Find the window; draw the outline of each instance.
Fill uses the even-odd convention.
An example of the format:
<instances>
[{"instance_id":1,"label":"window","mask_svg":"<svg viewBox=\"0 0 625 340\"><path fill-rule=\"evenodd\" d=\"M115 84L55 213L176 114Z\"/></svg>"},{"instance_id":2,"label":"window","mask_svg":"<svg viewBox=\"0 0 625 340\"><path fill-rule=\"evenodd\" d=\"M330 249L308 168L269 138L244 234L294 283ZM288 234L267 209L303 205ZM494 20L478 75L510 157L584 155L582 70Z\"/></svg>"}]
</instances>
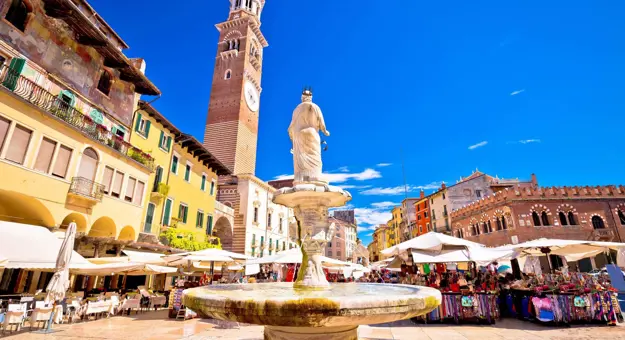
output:
<instances>
[{"instance_id":1,"label":"window","mask_svg":"<svg viewBox=\"0 0 625 340\"><path fill-rule=\"evenodd\" d=\"M271 237L268 244L269 248L268 246L269 255L272 255L273 244L273 240Z\"/></svg>"},{"instance_id":2,"label":"window","mask_svg":"<svg viewBox=\"0 0 625 340\"><path fill-rule=\"evenodd\" d=\"M137 113L137 119L135 125L135 131L139 134L147 138L149 136L149 132L151 125L151 124L150 120L146 119L144 119L141 113Z\"/></svg>"},{"instance_id":3,"label":"window","mask_svg":"<svg viewBox=\"0 0 625 340\"><path fill-rule=\"evenodd\" d=\"M568 224L567 220L567 216L563 213L565 212L559 212L559 214L558 214L561 225L566 226Z\"/></svg>"},{"instance_id":4,"label":"window","mask_svg":"<svg viewBox=\"0 0 625 340\"><path fill-rule=\"evenodd\" d=\"M120 198L121 189L124 176L124 174L117 171L114 176L113 178L113 182L111 192L112 197Z\"/></svg>"},{"instance_id":5,"label":"window","mask_svg":"<svg viewBox=\"0 0 625 340\"><path fill-rule=\"evenodd\" d=\"M544 210L541 214L541 220L544 226L548 226L551 225L547 214Z\"/></svg>"},{"instance_id":6,"label":"window","mask_svg":"<svg viewBox=\"0 0 625 340\"><path fill-rule=\"evenodd\" d=\"M142 230L146 233L150 233L153 221L154 216L155 206L153 203L149 203L148 206L146 215L146 219L144 225L144 230Z\"/></svg>"},{"instance_id":7,"label":"window","mask_svg":"<svg viewBox=\"0 0 625 340\"><path fill-rule=\"evenodd\" d=\"M175 174L177 174L178 166L179 159L178 158L175 154L172 158L171 172Z\"/></svg>"},{"instance_id":8,"label":"window","mask_svg":"<svg viewBox=\"0 0 625 340\"><path fill-rule=\"evenodd\" d=\"M182 203L181 203L179 207L179 211L178 216L179 221L186 224L187 223L188 211L188 207L186 204Z\"/></svg>"},{"instance_id":9,"label":"window","mask_svg":"<svg viewBox=\"0 0 625 340\"><path fill-rule=\"evenodd\" d=\"M232 71L230 70L228 70L225 72L224 79L227 80L231 79L232 73Z\"/></svg>"},{"instance_id":10,"label":"window","mask_svg":"<svg viewBox=\"0 0 625 340\"><path fill-rule=\"evenodd\" d=\"M144 191L145 185L146 184L140 181L137 181L136 189L134 197L132 203L137 205L141 205Z\"/></svg>"},{"instance_id":11,"label":"window","mask_svg":"<svg viewBox=\"0 0 625 340\"><path fill-rule=\"evenodd\" d=\"M170 226L170 223L171 211L173 203L172 199L168 198L167 198L165 202L162 224L165 226Z\"/></svg>"},{"instance_id":12,"label":"window","mask_svg":"<svg viewBox=\"0 0 625 340\"><path fill-rule=\"evenodd\" d=\"M436 217L435 210L432 210L432 219L435 220L436 220Z\"/></svg>"},{"instance_id":13,"label":"window","mask_svg":"<svg viewBox=\"0 0 625 340\"><path fill-rule=\"evenodd\" d=\"M507 224L505 216L501 216L501 223L504 230L507 230Z\"/></svg>"},{"instance_id":14,"label":"window","mask_svg":"<svg viewBox=\"0 0 625 340\"><path fill-rule=\"evenodd\" d=\"M534 211L533 213L532 211L532 217L534 225L535 226L540 226L541 224L540 219L538 213Z\"/></svg>"},{"instance_id":15,"label":"window","mask_svg":"<svg viewBox=\"0 0 625 340\"><path fill-rule=\"evenodd\" d=\"M569 211L568 216L569 224L572 225L577 225L577 221L576 220L573 212L571 211Z\"/></svg>"},{"instance_id":16,"label":"window","mask_svg":"<svg viewBox=\"0 0 625 340\"><path fill-rule=\"evenodd\" d=\"M444 205L443 210L443 216L445 216L445 218L448 214L446 205Z\"/></svg>"},{"instance_id":17,"label":"window","mask_svg":"<svg viewBox=\"0 0 625 340\"><path fill-rule=\"evenodd\" d=\"M210 195L214 195L215 193L215 180L211 180L210 193Z\"/></svg>"},{"instance_id":18,"label":"window","mask_svg":"<svg viewBox=\"0 0 625 340\"><path fill-rule=\"evenodd\" d=\"M124 140L126 133L126 132L125 128L119 125L112 127L112 132L117 136Z\"/></svg>"},{"instance_id":19,"label":"window","mask_svg":"<svg viewBox=\"0 0 625 340\"><path fill-rule=\"evenodd\" d=\"M445 193L443 193L442 196L443 200L446 199Z\"/></svg>"},{"instance_id":20,"label":"window","mask_svg":"<svg viewBox=\"0 0 625 340\"><path fill-rule=\"evenodd\" d=\"M95 181L95 175L97 170L99 158L97 153L94 149L90 148L86 148L83 152L82 156L80 160L80 163L77 176L84 178L91 181Z\"/></svg>"},{"instance_id":21,"label":"window","mask_svg":"<svg viewBox=\"0 0 625 340\"><path fill-rule=\"evenodd\" d=\"M52 175L57 177L64 178L67 176L67 172L71 158L72 153L72 149L69 148L63 145L61 145L58 150L57 156L55 162L52 173Z\"/></svg>"},{"instance_id":22,"label":"window","mask_svg":"<svg viewBox=\"0 0 625 340\"><path fill-rule=\"evenodd\" d=\"M129 177L127 184L125 197L125 201L130 202L134 201L133 200L134 192L136 184L136 179Z\"/></svg>"},{"instance_id":23,"label":"window","mask_svg":"<svg viewBox=\"0 0 625 340\"><path fill-rule=\"evenodd\" d=\"M270 229L271 229L272 215L271 213L268 213L267 218L267 228Z\"/></svg>"},{"instance_id":24,"label":"window","mask_svg":"<svg viewBox=\"0 0 625 340\"><path fill-rule=\"evenodd\" d=\"M20 164L24 163L27 150L31 139L32 131L20 125L16 125L13 131L13 134L9 142L8 147L5 158L10 161Z\"/></svg>"},{"instance_id":25,"label":"window","mask_svg":"<svg viewBox=\"0 0 625 340\"><path fill-rule=\"evenodd\" d=\"M164 132L162 131L161 131L159 139L159 148L167 152L170 150L171 144L172 139L171 136L165 136Z\"/></svg>"},{"instance_id":26,"label":"window","mask_svg":"<svg viewBox=\"0 0 625 340\"><path fill-rule=\"evenodd\" d=\"M7 13L5 19L13 25L17 29L24 33L27 22L28 15L32 9L22 0L12 0L11 4Z\"/></svg>"},{"instance_id":27,"label":"window","mask_svg":"<svg viewBox=\"0 0 625 340\"><path fill-rule=\"evenodd\" d=\"M2 117L0 117L0 152L1 152L11 123L12 122Z\"/></svg>"},{"instance_id":28,"label":"window","mask_svg":"<svg viewBox=\"0 0 625 340\"><path fill-rule=\"evenodd\" d=\"M286 244L284 240L282 246L283 244L282 249L284 252L286 249Z\"/></svg>"},{"instance_id":29,"label":"window","mask_svg":"<svg viewBox=\"0 0 625 340\"><path fill-rule=\"evenodd\" d=\"M332 242L328 242L327 245L327 247L332 247Z\"/></svg>"},{"instance_id":30,"label":"window","mask_svg":"<svg viewBox=\"0 0 625 340\"><path fill-rule=\"evenodd\" d=\"M209 214L207 220L207 235L212 235L213 229L213 216Z\"/></svg>"},{"instance_id":31,"label":"window","mask_svg":"<svg viewBox=\"0 0 625 340\"><path fill-rule=\"evenodd\" d=\"M113 76L112 78L112 73L109 71L104 69L101 74L100 77L97 87L98 90L102 93L108 96L110 92L112 86Z\"/></svg>"},{"instance_id":32,"label":"window","mask_svg":"<svg viewBox=\"0 0 625 340\"><path fill-rule=\"evenodd\" d=\"M276 253L278 252L279 248L279 240L276 240L275 249Z\"/></svg>"},{"instance_id":33,"label":"window","mask_svg":"<svg viewBox=\"0 0 625 340\"><path fill-rule=\"evenodd\" d=\"M482 233L486 234L487 232L488 234L488 227L485 221L484 223L483 221L482 226Z\"/></svg>"},{"instance_id":34,"label":"window","mask_svg":"<svg viewBox=\"0 0 625 340\"><path fill-rule=\"evenodd\" d=\"M592 217L591 221L594 229L604 229L605 227L605 225L603 219L599 216L596 215Z\"/></svg>"},{"instance_id":35,"label":"window","mask_svg":"<svg viewBox=\"0 0 625 340\"><path fill-rule=\"evenodd\" d=\"M493 229L492 231L492 225L490 219L488 222L488 229L489 233L492 233Z\"/></svg>"},{"instance_id":36,"label":"window","mask_svg":"<svg viewBox=\"0 0 625 340\"><path fill-rule=\"evenodd\" d=\"M617 213L618 217L619 217L620 223L621 225L625 225L625 214L622 209L621 211L620 208Z\"/></svg>"},{"instance_id":37,"label":"window","mask_svg":"<svg viewBox=\"0 0 625 340\"><path fill-rule=\"evenodd\" d=\"M33 169L46 173L50 172L50 168L52 161L53 155L57 145L57 143L47 138L43 138L39 150L35 164Z\"/></svg>"},{"instance_id":38,"label":"window","mask_svg":"<svg viewBox=\"0 0 625 340\"><path fill-rule=\"evenodd\" d=\"M207 178L205 174L202 174L201 183L201 190L204 191L206 190L206 178Z\"/></svg>"},{"instance_id":39,"label":"window","mask_svg":"<svg viewBox=\"0 0 625 340\"><path fill-rule=\"evenodd\" d=\"M153 192L158 192L159 188L159 184L160 184L162 180L163 168L159 166L157 166L155 172L155 176L154 185L152 189Z\"/></svg>"},{"instance_id":40,"label":"window","mask_svg":"<svg viewBox=\"0 0 625 340\"><path fill-rule=\"evenodd\" d=\"M198 210L196 218L196 228L203 228L204 218L204 212L200 210Z\"/></svg>"},{"instance_id":41,"label":"window","mask_svg":"<svg viewBox=\"0 0 625 340\"><path fill-rule=\"evenodd\" d=\"M253 216L253 221L254 223L258 223L258 207L254 207Z\"/></svg>"},{"instance_id":42,"label":"window","mask_svg":"<svg viewBox=\"0 0 625 340\"><path fill-rule=\"evenodd\" d=\"M498 219L497 217L496 222L497 229L498 231L503 229L502 228L501 222L499 218Z\"/></svg>"},{"instance_id":43,"label":"window","mask_svg":"<svg viewBox=\"0 0 625 340\"><path fill-rule=\"evenodd\" d=\"M336 255L337 257L341 257L341 251L339 250L337 250Z\"/></svg>"},{"instance_id":44,"label":"window","mask_svg":"<svg viewBox=\"0 0 625 340\"><path fill-rule=\"evenodd\" d=\"M279 219L279 232L282 233L283 229L283 219L281 216Z\"/></svg>"},{"instance_id":45,"label":"window","mask_svg":"<svg viewBox=\"0 0 625 340\"><path fill-rule=\"evenodd\" d=\"M425 219L426 218L428 217L428 212L427 211L425 212L424 213L423 215Z\"/></svg>"},{"instance_id":46,"label":"window","mask_svg":"<svg viewBox=\"0 0 625 340\"><path fill-rule=\"evenodd\" d=\"M110 168L111 167L105 167L102 180L102 184L104 185L104 193L109 194L111 190L111 186L114 173L114 169Z\"/></svg>"},{"instance_id":47,"label":"window","mask_svg":"<svg viewBox=\"0 0 625 340\"><path fill-rule=\"evenodd\" d=\"M185 181L190 182L191 168L191 164L188 164L187 162L185 169L185 173L184 177Z\"/></svg>"}]
</instances>

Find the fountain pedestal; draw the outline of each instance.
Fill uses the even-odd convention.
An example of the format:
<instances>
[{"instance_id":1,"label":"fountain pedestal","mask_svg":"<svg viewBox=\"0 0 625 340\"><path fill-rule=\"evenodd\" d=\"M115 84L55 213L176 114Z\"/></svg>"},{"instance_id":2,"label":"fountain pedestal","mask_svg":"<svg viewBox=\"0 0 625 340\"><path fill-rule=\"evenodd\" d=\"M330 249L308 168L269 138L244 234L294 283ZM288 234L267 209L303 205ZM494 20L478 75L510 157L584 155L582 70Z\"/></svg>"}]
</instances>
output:
<instances>
[{"instance_id":1,"label":"fountain pedestal","mask_svg":"<svg viewBox=\"0 0 625 340\"><path fill-rule=\"evenodd\" d=\"M357 340L358 336L358 326L349 325L351 326L341 326L333 327L315 328L289 327L265 326L264 331L264 338L268 340Z\"/></svg>"}]
</instances>

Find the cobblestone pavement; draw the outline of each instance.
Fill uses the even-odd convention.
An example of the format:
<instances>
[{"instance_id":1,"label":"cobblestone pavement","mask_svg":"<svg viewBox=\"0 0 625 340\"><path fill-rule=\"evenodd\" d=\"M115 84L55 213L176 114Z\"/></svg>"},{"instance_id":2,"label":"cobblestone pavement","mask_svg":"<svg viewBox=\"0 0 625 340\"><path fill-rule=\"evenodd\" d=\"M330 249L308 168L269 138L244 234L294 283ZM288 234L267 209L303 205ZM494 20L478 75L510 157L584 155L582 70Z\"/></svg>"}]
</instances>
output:
<instances>
[{"instance_id":1,"label":"cobblestone pavement","mask_svg":"<svg viewBox=\"0 0 625 340\"><path fill-rule=\"evenodd\" d=\"M34 334L26 329L19 332L0 336L11 340L34 339L61 340L96 339L122 339L126 340L149 339L174 339L197 340L201 339L248 340L263 340L263 327L212 320L197 319L184 321L169 319L165 310L129 316L121 316L73 324L53 325L56 332L48 335ZM467 325L415 324L407 320L386 324L359 327L359 339L407 339L414 340L427 339L460 340L474 339L478 340L497 339L608 339L625 339L625 326L610 327L606 326L576 326L569 328L549 327L516 320L504 319L491 326L479 325Z\"/></svg>"}]
</instances>

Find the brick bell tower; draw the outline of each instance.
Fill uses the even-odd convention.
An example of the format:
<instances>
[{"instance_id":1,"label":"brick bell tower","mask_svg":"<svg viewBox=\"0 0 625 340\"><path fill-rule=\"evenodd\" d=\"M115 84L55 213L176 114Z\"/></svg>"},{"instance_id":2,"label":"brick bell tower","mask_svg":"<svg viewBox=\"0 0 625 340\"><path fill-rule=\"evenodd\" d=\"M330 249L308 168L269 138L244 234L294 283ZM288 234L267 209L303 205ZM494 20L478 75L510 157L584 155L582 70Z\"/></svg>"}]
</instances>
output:
<instances>
[{"instance_id":1,"label":"brick bell tower","mask_svg":"<svg viewBox=\"0 0 625 340\"><path fill-rule=\"evenodd\" d=\"M231 5L228 21L215 25L220 33L204 138L204 144L217 158L232 170L234 174L254 174L256 162L261 85L263 48L269 46L260 29L261 23L261 14L266 0L230 0Z\"/></svg>"}]
</instances>

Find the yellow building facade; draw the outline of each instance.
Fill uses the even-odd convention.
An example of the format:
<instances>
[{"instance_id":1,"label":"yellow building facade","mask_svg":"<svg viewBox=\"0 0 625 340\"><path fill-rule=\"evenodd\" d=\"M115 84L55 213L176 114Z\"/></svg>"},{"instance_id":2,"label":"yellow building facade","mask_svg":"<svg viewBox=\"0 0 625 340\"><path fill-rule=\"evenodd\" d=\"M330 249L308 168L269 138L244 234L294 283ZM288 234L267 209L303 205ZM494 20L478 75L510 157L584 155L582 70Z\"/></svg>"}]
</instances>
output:
<instances>
[{"instance_id":1,"label":"yellow building facade","mask_svg":"<svg viewBox=\"0 0 625 340\"><path fill-rule=\"evenodd\" d=\"M148 103L140 102L140 109L135 116L131 141L144 150L150 150L154 157L155 170L148 180L149 196L143 212L142 232L158 235L163 227L175 227L195 234L199 240L205 240L207 235L211 237L214 224L218 175L227 175L231 172L210 154L201 143L191 136L183 133Z\"/></svg>"}]
</instances>

